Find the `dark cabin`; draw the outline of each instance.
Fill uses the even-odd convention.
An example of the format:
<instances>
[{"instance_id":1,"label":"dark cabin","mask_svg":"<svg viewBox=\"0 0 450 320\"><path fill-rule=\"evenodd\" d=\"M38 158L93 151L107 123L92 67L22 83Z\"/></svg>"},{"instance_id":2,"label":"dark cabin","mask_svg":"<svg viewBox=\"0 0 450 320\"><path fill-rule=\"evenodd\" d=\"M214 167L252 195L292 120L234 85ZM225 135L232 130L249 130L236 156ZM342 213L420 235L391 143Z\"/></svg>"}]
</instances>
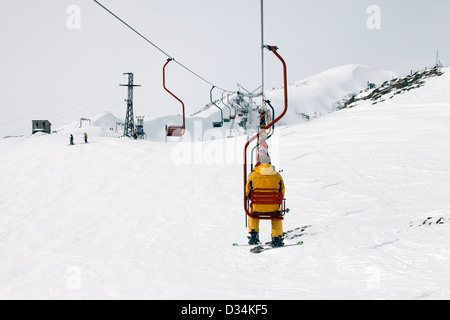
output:
<instances>
[{"instance_id":1,"label":"dark cabin","mask_svg":"<svg viewBox=\"0 0 450 320\"><path fill-rule=\"evenodd\" d=\"M51 123L47 120L32 120L32 134L34 134L38 132L42 132L50 134L51 132Z\"/></svg>"}]
</instances>

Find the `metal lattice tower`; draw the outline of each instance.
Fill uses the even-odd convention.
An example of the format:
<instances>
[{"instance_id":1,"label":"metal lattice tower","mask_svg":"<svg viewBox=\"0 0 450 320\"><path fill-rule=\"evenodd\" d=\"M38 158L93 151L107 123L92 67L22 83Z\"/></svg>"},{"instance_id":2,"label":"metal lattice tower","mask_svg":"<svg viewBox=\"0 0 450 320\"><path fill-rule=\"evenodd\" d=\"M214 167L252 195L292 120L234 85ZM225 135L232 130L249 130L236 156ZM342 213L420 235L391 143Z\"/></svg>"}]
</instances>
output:
<instances>
[{"instance_id":1,"label":"metal lattice tower","mask_svg":"<svg viewBox=\"0 0 450 320\"><path fill-rule=\"evenodd\" d=\"M119 86L124 86L128 87L128 96L127 100L125 100L127 103L127 109L125 123L124 132L124 136L132 137L134 129L134 124L133 103L133 88L136 87L140 87L140 85L134 85L134 77L133 73L124 73L124 75L128 75L128 84L126 85L122 84Z\"/></svg>"}]
</instances>

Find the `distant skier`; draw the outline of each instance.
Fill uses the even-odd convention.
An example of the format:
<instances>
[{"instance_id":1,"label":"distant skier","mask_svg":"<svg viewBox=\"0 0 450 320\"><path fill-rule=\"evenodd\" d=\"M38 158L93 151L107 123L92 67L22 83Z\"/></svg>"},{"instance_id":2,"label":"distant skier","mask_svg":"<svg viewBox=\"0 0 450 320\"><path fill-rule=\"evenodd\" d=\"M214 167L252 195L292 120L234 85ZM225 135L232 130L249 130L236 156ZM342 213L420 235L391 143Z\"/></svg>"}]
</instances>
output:
<instances>
[{"instance_id":1,"label":"distant skier","mask_svg":"<svg viewBox=\"0 0 450 320\"><path fill-rule=\"evenodd\" d=\"M246 186L246 194L247 198L251 198L251 194L252 190L265 188L274 189L281 191L284 198L285 190L284 181L279 173L274 168L271 164L271 160L269 155L263 152L259 157L258 162L249 177ZM271 245L274 247L279 247L284 245L282 222L281 220L272 220L272 241ZM249 217L249 244L259 244L259 219L256 219ZM260 212L272 212L280 210L279 205L261 204L263 205L254 205L252 210Z\"/></svg>"},{"instance_id":2,"label":"distant skier","mask_svg":"<svg viewBox=\"0 0 450 320\"><path fill-rule=\"evenodd\" d=\"M84 132L84 139L85 143L88 143L88 136L86 132Z\"/></svg>"},{"instance_id":3,"label":"distant skier","mask_svg":"<svg viewBox=\"0 0 450 320\"><path fill-rule=\"evenodd\" d=\"M72 134L70 134L70 145L74 145L73 139L74 139Z\"/></svg>"}]
</instances>

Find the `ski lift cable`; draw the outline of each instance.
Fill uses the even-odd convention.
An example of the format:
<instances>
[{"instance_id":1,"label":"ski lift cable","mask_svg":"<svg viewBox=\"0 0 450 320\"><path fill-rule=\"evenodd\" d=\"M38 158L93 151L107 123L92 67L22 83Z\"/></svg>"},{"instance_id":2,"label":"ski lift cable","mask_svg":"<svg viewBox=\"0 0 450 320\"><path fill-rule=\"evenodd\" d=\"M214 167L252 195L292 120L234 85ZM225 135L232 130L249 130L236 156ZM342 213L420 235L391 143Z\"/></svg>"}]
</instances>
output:
<instances>
[{"instance_id":1,"label":"ski lift cable","mask_svg":"<svg viewBox=\"0 0 450 320\"><path fill-rule=\"evenodd\" d=\"M264 64L264 0L261 0L260 8L261 10L261 85L262 101L264 104L264 96L265 86L264 79L265 75Z\"/></svg>"},{"instance_id":2,"label":"ski lift cable","mask_svg":"<svg viewBox=\"0 0 450 320\"><path fill-rule=\"evenodd\" d=\"M53 104L45 106L42 106L42 108L37 109L22 115L10 120L4 122L0 122L0 126L7 125L20 120L25 119L38 114L44 111L61 107L61 105L66 104L88 94L89 93L98 89L108 84L113 80L119 77L115 76L102 83L88 89L84 91L78 93ZM110 92L114 89L110 88L109 87L108 92Z\"/></svg>"},{"instance_id":3,"label":"ski lift cable","mask_svg":"<svg viewBox=\"0 0 450 320\"><path fill-rule=\"evenodd\" d=\"M151 45L163 54L174 61L176 63L187 71L208 84L217 88L223 91L229 91L224 89L223 89L214 84L203 77L178 61L146 37L135 29L130 25L119 17L114 13L107 8L98 1L96 0L92 0L96 3L106 11L134 32Z\"/></svg>"}]
</instances>

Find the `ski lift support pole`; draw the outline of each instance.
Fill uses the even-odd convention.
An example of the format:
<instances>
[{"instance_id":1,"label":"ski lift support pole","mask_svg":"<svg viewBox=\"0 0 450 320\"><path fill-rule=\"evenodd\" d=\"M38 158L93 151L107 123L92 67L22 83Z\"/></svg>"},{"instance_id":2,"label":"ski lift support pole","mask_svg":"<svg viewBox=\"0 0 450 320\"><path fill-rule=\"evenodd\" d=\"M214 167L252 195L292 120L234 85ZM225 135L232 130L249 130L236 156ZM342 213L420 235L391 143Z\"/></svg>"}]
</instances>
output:
<instances>
[{"instance_id":1,"label":"ski lift support pole","mask_svg":"<svg viewBox=\"0 0 450 320\"><path fill-rule=\"evenodd\" d=\"M224 98L225 91L223 91L222 94L222 100L221 100L223 105L227 107L229 110L229 118L227 118L231 120L231 115L232 117L231 113L231 109L230 106L229 106L225 103Z\"/></svg>"},{"instance_id":2,"label":"ski lift support pole","mask_svg":"<svg viewBox=\"0 0 450 320\"><path fill-rule=\"evenodd\" d=\"M223 115L223 111L213 100L212 93L215 86L212 86L211 90L210 91L210 100L213 105L217 107L220 111L221 117L221 121L219 122L213 122L213 126L216 127L222 127L223 125L224 120Z\"/></svg>"},{"instance_id":3,"label":"ski lift support pole","mask_svg":"<svg viewBox=\"0 0 450 320\"><path fill-rule=\"evenodd\" d=\"M251 171L253 168L253 155L258 147L264 142L265 142L270 138L271 138L274 132L275 127L273 127L269 135L268 135L261 140L258 140L257 144L254 146L251 152L251 167L250 165ZM275 117L275 113L274 109L269 100L264 100L270 107L272 110L272 119L276 118Z\"/></svg>"},{"instance_id":4,"label":"ski lift support pole","mask_svg":"<svg viewBox=\"0 0 450 320\"><path fill-rule=\"evenodd\" d=\"M283 118L287 111L288 107L288 103L287 80L287 67L285 62L283 58L277 53L278 47L274 46L262 46L265 48L274 53L281 62L283 66L283 71L284 93L284 108L283 112L266 127L268 129L273 126L282 118ZM247 150L251 142L255 140L259 139L260 134L259 132L245 143L243 155L244 157L243 169L244 187L244 209L247 216L250 216L249 207L249 202L247 198L246 191L247 177L248 179L247 170Z\"/></svg>"},{"instance_id":5,"label":"ski lift support pole","mask_svg":"<svg viewBox=\"0 0 450 320\"><path fill-rule=\"evenodd\" d=\"M263 105L264 101L264 93L265 87L264 78L265 74L264 65L264 0L261 0L260 6L261 12L261 86L262 104L260 105Z\"/></svg>"},{"instance_id":6,"label":"ski lift support pole","mask_svg":"<svg viewBox=\"0 0 450 320\"><path fill-rule=\"evenodd\" d=\"M167 89L166 84L166 75L165 70L167 65L173 60L175 60L172 58L168 58L167 61L163 67L163 88L171 95L177 100L181 103L182 107L183 117L183 121L182 128L183 130L186 128L185 123L185 106L182 100L181 100L174 94L169 90Z\"/></svg>"}]
</instances>

